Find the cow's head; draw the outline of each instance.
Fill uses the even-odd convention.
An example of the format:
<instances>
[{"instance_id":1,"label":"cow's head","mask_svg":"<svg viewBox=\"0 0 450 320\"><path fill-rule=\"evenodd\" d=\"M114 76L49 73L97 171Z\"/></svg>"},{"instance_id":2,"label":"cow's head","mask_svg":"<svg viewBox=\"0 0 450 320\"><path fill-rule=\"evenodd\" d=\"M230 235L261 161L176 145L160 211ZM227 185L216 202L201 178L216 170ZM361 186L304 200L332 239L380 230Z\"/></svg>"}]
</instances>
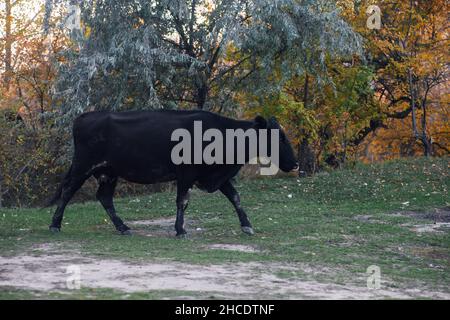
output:
<instances>
[{"instance_id":1,"label":"cow's head","mask_svg":"<svg viewBox=\"0 0 450 320\"><path fill-rule=\"evenodd\" d=\"M272 117L267 120L260 116L257 116L254 121L255 121L255 127L258 129L267 129L270 138L270 130L276 129L279 130L279 167L282 171L287 172L294 171L298 170L298 163L296 160L292 147L288 138L275 117ZM269 145L269 151L271 148Z\"/></svg>"}]
</instances>

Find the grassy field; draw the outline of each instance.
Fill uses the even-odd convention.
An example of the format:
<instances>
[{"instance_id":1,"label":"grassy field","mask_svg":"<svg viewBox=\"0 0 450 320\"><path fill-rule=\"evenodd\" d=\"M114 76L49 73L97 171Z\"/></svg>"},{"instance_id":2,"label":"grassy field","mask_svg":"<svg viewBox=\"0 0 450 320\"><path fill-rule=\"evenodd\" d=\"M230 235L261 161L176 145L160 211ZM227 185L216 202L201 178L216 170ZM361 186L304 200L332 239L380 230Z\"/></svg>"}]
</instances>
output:
<instances>
[{"instance_id":1,"label":"grassy field","mask_svg":"<svg viewBox=\"0 0 450 320\"><path fill-rule=\"evenodd\" d=\"M237 180L236 186L255 230L255 236L248 236L240 232L238 220L230 203L220 194L207 194L197 190L193 191L187 213L189 238L176 240L172 227L164 218L175 218L175 194L171 192L154 194L137 198L116 199L116 206L121 217L134 231L133 236L118 236L99 203L72 204L66 211L61 234L49 234L48 227L52 213L50 209L0 209L0 255L4 264L18 256L29 255L33 257L72 253L91 259L115 260L142 266L153 262L201 267L223 265L255 265L264 271L264 266L303 266L291 268L275 268L271 274L281 281L302 281L362 288L366 286L366 268L371 265L379 266L382 274L382 289L399 291L418 290L414 297L429 298L428 292L438 291L450 295L450 229L449 158L404 160L372 165L358 165L353 169L322 173L308 178L287 177L281 178L264 178L247 181ZM192 290L121 290L114 287L84 287L80 290L42 290L28 286L1 285L8 272L0 265L0 299L21 298L120 298L221 297L220 293ZM287 291L274 296L242 294L238 297L265 297L284 298L299 297ZM257 271L252 271L251 277L258 277Z\"/></svg>"}]
</instances>

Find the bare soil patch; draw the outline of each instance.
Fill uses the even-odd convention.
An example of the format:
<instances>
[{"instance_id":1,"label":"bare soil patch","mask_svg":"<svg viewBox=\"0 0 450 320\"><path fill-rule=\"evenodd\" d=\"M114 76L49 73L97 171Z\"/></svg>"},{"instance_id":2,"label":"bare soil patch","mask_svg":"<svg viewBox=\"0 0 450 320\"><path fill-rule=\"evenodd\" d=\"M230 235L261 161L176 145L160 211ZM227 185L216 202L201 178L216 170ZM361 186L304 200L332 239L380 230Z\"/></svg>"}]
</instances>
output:
<instances>
[{"instance_id":1,"label":"bare soil patch","mask_svg":"<svg viewBox=\"0 0 450 320\"><path fill-rule=\"evenodd\" d=\"M402 211L393 213L394 216L408 217L420 220L424 220L424 223L419 224L407 223L403 224L402 226L406 227L417 233L424 233L428 232L439 233L444 233L450 231L450 207L440 208L442 209L436 208L431 210L423 212L413 211ZM358 215L353 218L359 222L372 223L386 223L386 221L383 221L378 217L371 215Z\"/></svg>"},{"instance_id":2,"label":"bare soil patch","mask_svg":"<svg viewBox=\"0 0 450 320\"><path fill-rule=\"evenodd\" d=\"M251 253L260 252L260 250L254 247L249 245L229 244L214 244L207 246L208 249L219 250L236 251L240 252Z\"/></svg>"},{"instance_id":3,"label":"bare soil patch","mask_svg":"<svg viewBox=\"0 0 450 320\"><path fill-rule=\"evenodd\" d=\"M438 223L416 225L412 226L412 230L419 233L427 232L444 233L450 231L450 223L442 222L436 222Z\"/></svg>"},{"instance_id":4,"label":"bare soil patch","mask_svg":"<svg viewBox=\"0 0 450 320\"><path fill-rule=\"evenodd\" d=\"M397 215L411 217L417 219L421 219L430 220L437 223L450 223L450 207L446 207L442 208L435 208L435 209L423 212L417 211L403 211L394 213L394 215Z\"/></svg>"},{"instance_id":5,"label":"bare soil patch","mask_svg":"<svg viewBox=\"0 0 450 320\"><path fill-rule=\"evenodd\" d=\"M62 252L58 248L42 246L37 248L38 254L26 254L10 257L0 257L0 287L11 287L41 291L67 291L68 266L80 266L81 286L91 288L109 288L127 293L154 290L176 290L196 292L195 296L203 295L227 298L258 299L302 299L307 298L330 299L364 299L429 297L433 298L450 299L450 293L421 290L400 289L385 282L380 290L367 289L364 275L354 275L351 284L345 285L321 282L313 280L318 270L309 266L298 264L260 263L236 263L205 265L198 265L167 261L134 262L83 256L76 252ZM284 271L300 271L312 276L307 278L293 277L285 278L277 275ZM339 270L327 270L339 274Z\"/></svg>"}]
</instances>

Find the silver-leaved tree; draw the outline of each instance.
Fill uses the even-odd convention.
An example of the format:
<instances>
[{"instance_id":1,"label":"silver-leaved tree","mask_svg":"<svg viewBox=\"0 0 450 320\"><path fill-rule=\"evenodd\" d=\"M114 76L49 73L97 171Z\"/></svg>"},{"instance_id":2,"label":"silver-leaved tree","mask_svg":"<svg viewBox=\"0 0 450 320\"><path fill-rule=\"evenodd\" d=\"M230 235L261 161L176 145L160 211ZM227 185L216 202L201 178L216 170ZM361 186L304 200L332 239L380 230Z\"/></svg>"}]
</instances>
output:
<instances>
[{"instance_id":1,"label":"silver-leaved tree","mask_svg":"<svg viewBox=\"0 0 450 320\"><path fill-rule=\"evenodd\" d=\"M79 5L81 20L80 30L74 29L71 35L73 45L68 48L59 59L59 76L54 90L56 99L69 119L86 110L103 110L145 109L186 107L219 111L236 107L235 94L241 90L250 90L256 94L279 90L287 80L306 71L319 77L326 74L325 57L345 57L361 53L361 39L341 17L333 1L323 0L89 0L84 1L69 1L65 4ZM47 0L47 20L51 17L53 8L66 2L59 0ZM67 10L67 19L73 19L73 11Z\"/></svg>"}]
</instances>

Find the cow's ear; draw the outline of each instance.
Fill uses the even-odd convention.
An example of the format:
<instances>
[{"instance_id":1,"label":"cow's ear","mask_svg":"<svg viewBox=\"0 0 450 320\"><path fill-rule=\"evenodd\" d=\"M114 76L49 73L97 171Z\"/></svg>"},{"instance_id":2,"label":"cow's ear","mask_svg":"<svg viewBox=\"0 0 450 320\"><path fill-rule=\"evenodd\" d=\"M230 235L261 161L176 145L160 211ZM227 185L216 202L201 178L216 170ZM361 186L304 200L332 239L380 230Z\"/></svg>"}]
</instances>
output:
<instances>
[{"instance_id":1,"label":"cow's ear","mask_svg":"<svg viewBox=\"0 0 450 320\"><path fill-rule=\"evenodd\" d=\"M261 116L257 115L254 120L256 129L266 129L267 127L267 123L266 119Z\"/></svg>"}]
</instances>

